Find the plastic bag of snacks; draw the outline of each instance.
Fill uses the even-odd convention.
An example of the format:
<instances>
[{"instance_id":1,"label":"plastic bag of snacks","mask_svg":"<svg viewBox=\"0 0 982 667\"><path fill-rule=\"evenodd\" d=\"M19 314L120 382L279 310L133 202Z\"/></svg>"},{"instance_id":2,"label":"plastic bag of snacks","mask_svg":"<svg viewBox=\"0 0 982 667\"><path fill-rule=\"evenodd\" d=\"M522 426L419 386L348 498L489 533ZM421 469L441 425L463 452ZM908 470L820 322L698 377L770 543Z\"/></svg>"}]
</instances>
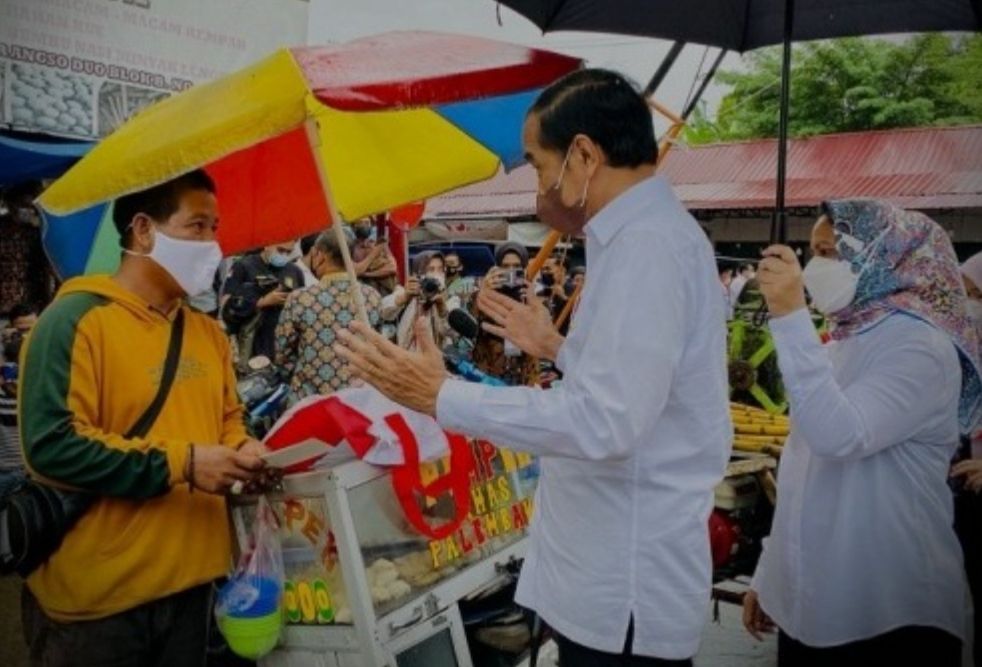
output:
<instances>
[{"instance_id":1,"label":"plastic bag of snacks","mask_svg":"<svg viewBox=\"0 0 982 667\"><path fill-rule=\"evenodd\" d=\"M229 580L218 592L215 612L219 628L233 652L246 659L255 660L269 653L277 645L284 622L282 605L285 573L279 536L279 521L266 498L262 496L258 502L250 549L242 555L239 565Z\"/></svg>"}]
</instances>

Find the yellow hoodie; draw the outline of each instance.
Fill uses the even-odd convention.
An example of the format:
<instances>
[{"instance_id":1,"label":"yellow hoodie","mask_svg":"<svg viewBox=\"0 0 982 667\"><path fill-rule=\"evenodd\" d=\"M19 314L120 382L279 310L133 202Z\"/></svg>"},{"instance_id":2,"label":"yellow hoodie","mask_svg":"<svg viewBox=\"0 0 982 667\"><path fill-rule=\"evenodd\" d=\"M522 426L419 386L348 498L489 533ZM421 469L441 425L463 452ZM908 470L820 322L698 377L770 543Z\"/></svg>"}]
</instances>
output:
<instances>
[{"instance_id":1,"label":"yellow hoodie","mask_svg":"<svg viewBox=\"0 0 982 667\"><path fill-rule=\"evenodd\" d=\"M182 476L190 443L239 446L247 439L241 406L236 393L229 344L214 320L186 308L183 347L174 383L157 420L146 437L127 440L121 435L130 429L151 402L159 386L172 322L106 275L73 279L64 285L54 303L43 313L26 344L21 374L20 421L25 461L36 476L58 484L94 493L101 497L69 532L55 554L28 578L27 584L49 616L62 621L90 620L111 615L189 588L227 573L231 561L230 534L223 498L189 490Z\"/></svg>"}]
</instances>

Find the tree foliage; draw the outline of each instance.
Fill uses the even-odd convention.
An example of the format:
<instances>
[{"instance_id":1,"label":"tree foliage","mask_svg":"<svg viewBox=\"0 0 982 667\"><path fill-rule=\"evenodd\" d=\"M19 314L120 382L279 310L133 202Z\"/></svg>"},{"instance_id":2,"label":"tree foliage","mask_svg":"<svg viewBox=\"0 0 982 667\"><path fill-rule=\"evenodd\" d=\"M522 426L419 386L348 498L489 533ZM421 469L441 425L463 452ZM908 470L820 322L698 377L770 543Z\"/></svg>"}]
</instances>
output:
<instances>
[{"instance_id":1,"label":"tree foliage","mask_svg":"<svg viewBox=\"0 0 982 667\"><path fill-rule=\"evenodd\" d=\"M958 36L925 33L902 42L865 38L851 38L796 44L793 48L789 124L791 137L890 128L982 122L982 35ZM781 49L777 47L755 51L746 56L747 70L718 72L717 81L732 88L721 102L715 119L708 118L701 109L692 117L684 138L691 144L777 136L780 87Z\"/></svg>"}]
</instances>

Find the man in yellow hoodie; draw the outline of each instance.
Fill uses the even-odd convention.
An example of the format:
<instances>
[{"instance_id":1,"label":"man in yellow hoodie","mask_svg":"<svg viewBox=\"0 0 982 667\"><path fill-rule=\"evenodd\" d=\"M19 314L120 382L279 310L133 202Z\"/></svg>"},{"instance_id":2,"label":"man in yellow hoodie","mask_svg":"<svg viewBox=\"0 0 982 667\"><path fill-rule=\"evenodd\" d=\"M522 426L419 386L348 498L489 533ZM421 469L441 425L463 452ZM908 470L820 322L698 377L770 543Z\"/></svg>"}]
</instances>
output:
<instances>
[{"instance_id":1,"label":"man in yellow hoodie","mask_svg":"<svg viewBox=\"0 0 982 667\"><path fill-rule=\"evenodd\" d=\"M214 238L219 218L213 181L201 170L144 191L122 197L115 203L114 216L124 254L116 275L76 278L65 283L54 303L42 315L27 342L21 374L21 428L25 460L34 475L55 485L89 492L100 497L66 535L56 553L28 577L23 603L26 636L33 664L46 666L203 666L210 617L212 582L230 569L231 547L224 495L236 482L251 483L262 468L262 445L246 436L227 341L213 320L188 308L182 300L207 288L222 255ZM183 344L173 384L158 417L144 438L123 437L150 404L159 388L173 321L183 311Z\"/></svg>"}]
</instances>

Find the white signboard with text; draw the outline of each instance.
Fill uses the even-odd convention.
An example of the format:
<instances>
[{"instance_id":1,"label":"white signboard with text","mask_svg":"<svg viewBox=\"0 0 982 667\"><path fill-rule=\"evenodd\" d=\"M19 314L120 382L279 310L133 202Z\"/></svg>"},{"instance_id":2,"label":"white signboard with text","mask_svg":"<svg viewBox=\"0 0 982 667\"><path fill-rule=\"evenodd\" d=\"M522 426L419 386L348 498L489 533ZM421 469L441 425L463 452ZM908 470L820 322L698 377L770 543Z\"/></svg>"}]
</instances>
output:
<instances>
[{"instance_id":1,"label":"white signboard with text","mask_svg":"<svg viewBox=\"0 0 982 667\"><path fill-rule=\"evenodd\" d=\"M303 44L306 40L308 0L1 0L0 5L0 127L82 138L97 138L106 135L137 110L158 99L242 67L281 47Z\"/></svg>"}]
</instances>

